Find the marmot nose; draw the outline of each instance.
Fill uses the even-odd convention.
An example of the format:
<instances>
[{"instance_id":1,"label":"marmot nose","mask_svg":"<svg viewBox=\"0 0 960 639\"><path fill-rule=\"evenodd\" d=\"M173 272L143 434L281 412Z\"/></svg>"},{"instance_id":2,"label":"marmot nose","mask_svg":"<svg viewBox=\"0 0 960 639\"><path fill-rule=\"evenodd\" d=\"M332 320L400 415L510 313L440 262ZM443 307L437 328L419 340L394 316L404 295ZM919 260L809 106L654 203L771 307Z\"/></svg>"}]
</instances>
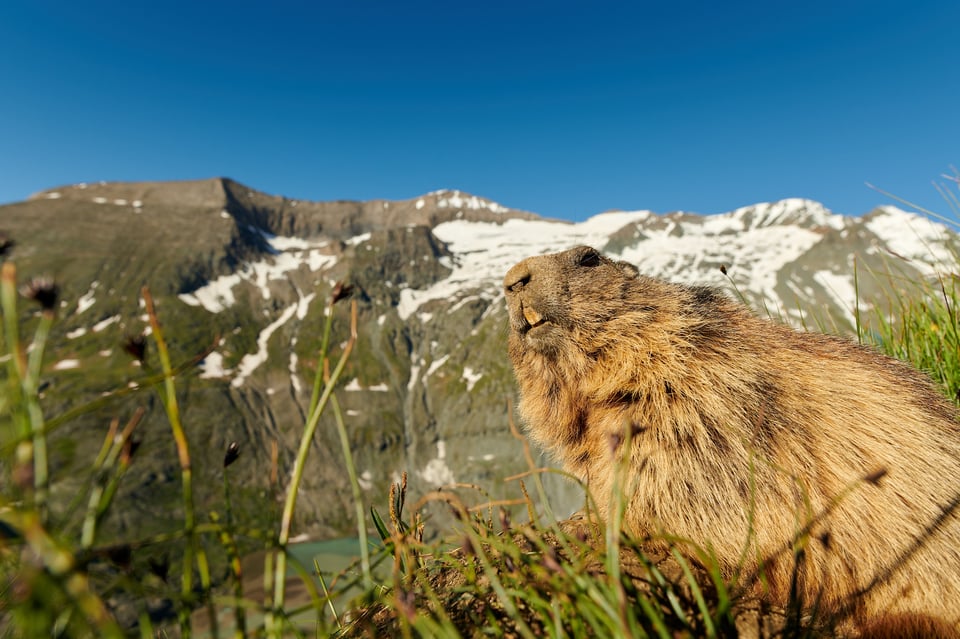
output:
<instances>
[{"instance_id":1,"label":"marmot nose","mask_svg":"<svg viewBox=\"0 0 960 639\"><path fill-rule=\"evenodd\" d=\"M508 271L504 279L504 287L507 293L517 292L530 281L531 277L530 271L525 261L517 264Z\"/></svg>"}]
</instances>

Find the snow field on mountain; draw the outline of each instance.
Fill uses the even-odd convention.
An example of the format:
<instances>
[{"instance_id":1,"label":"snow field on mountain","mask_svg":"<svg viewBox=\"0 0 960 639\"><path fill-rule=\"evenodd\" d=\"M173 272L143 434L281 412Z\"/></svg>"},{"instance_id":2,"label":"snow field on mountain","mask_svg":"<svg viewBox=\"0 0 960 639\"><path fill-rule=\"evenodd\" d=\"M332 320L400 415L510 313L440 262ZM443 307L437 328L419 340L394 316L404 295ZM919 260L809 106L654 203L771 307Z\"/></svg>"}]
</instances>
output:
<instances>
[{"instance_id":1,"label":"snow field on mountain","mask_svg":"<svg viewBox=\"0 0 960 639\"><path fill-rule=\"evenodd\" d=\"M866 224L867 228L881 239L886 246L898 256L910 260L917 269L930 273L941 270L946 266L956 262L955 256L943 240L947 235L947 227L922 216L906 212L892 206L880 207L881 214L872 216Z\"/></svg>"},{"instance_id":2,"label":"snow field on mountain","mask_svg":"<svg viewBox=\"0 0 960 639\"><path fill-rule=\"evenodd\" d=\"M271 298L270 281L285 280L288 273L306 266L312 273L329 268L336 263L336 257L322 252L329 242L310 242L302 238L275 236L264 234L274 254L266 259L247 263L237 272L227 275L223 275L190 293L178 295L184 303L193 306L201 306L212 313L217 313L235 304L233 289L242 282L247 282L258 288L264 301Z\"/></svg>"},{"instance_id":3,"label":"snow field on mountain","mask_svg":"<svg viewBox=\"0 0 960 639\"><path fill-rule=\"evenodd\" d=\"M853 219L834 214L815 201L791 199L771 203L764 203L713 216L677 215L659 217L649 211L601 213L579 224L511 219L501 224L458 220L440 224L432 231L455 254L453 274L425 290L406 289L402 291L397 313L406 321L423 303L441 298L457 303L478 293L495 300L499 295L503 275L514 264L529 256L561 251L582 243L603 249L613 234L631 224L637 225L637 236L617 257L637 265L643 274L683 283L729 285L729 281L719 268L723 264L738 288L761 296L771 308L792 308L793 300L780 300L776 289L780 271L810 250L823 238L825 230L843 230ZM931 271L935 263L945 263L952 257L942 243L946 228L925 218L890 207L884 207L867 222L868 229L900 255ZM855 299L852 269L848 272L817 271L815 280L851 315Z\"/></svg>"},{"instance_id":4,"label":"snow field on mountain","mask_svg":"<svg viewBox=\"0 0 960 639\"><path fill-rule=\"evenodd\" d=\"M665 218L659 228L645 226L642 230L644 237L620 254L620 258L637 265L643 274L688 283L722 283L724 279L719 264L735 270L737 285L773 297L779 269L796 259L817 242L822 235L798 226L769 226L785 216L801 211L815 215L825 224L842 225L843 218L831 214L815 203L803 200L792 200L768 205L760 205L684 223ZM436 299L454 299L467 292L480 290L493 297L498 296L502 277L512 265L529 256L561 251L579 244L587 244L602 249L614 233L630 224L641 223L655 217L649 210L630 212L612 212L599 214L579 224L511 219L502 224L462 221L452 221L437 226L433 233L448 245L455 256L454 272L446 279L424 290L402 290L398 312L402 320L408 319L424 302ZM713 275L704 279L703 263L713 264Z\"/></svg>"}]
</instances>

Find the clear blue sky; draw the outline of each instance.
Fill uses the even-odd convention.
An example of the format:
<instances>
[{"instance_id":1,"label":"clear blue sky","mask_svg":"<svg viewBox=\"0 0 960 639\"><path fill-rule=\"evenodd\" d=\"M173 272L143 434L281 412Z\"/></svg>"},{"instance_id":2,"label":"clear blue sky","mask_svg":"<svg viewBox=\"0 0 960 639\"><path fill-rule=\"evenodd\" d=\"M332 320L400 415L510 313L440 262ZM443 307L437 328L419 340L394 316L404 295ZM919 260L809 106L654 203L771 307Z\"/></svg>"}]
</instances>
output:
<instances>
[{"instance_id":1,"label":"clear blue sky","mask_svg":"<svg viewBox=\"0 0 960 639\"><path fill-rule=\"evenodd\" d=\"M609 208L719 212L755 202L790 197L815 198L837 212L857 215L889 200L863 184L868 181L921 204L947 210L930 183L960 160L960 3L955 0L758 2L422 2L349 0L304 2L98 2L6 0L0 4L0 203L21 199L40 189L80 181L190 179L225 175L267 192L305 199L402 199L440 188L456 188L551 217L580 219Z\"/></svg>"}]
</instances>

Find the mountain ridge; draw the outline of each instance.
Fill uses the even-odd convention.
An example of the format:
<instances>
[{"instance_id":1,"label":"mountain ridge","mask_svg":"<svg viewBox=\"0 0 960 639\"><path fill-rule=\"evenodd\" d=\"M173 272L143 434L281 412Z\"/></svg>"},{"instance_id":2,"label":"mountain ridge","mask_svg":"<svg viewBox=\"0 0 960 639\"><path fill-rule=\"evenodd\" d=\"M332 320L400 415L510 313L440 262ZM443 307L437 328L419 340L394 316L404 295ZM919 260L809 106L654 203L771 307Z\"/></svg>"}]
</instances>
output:
<instances>
[{"instance_id":1,"label":"mountain ridge","mask_svg":"<svg viewBox=\"0 0 960 639\"><path fill-rule=\"evenodd\" d=\"M459 191L437 191L406 200L308 202L264 194L225 177L185 182L111 183L57 187L0 208L0 228L17 242L14 258L22 275L53 274L64 291L44 373L48 415L132 383L135 391L64 427L55 449L63 495L75 487L69 474L94 452L110 419L146 406L142 449L169 450L165 418L149 388L140 388L144 375L119 348L125 338L148 330L139 290L149 284L174 357L183 362L211 348L202 364L178 378L188 433L203 472L197 499L204 508L217 508L220 458L230 440L242 443L237 475L246 478L237 502L254 518L267 515L279 486L270 484L271 450L276 443L281 485L295 453L314 374L327 301L336 282L353 285L360 312L360 338L338 391L368 501L383 505L389 482L409 470L412 492L419 495L455 481L485 486L493 497L506 493L502 478L526 470L508 424L515 389L505 353L505 325L501 279L508 267L524 257L585 243L638 265L647 274L683 282L713 284L784 321L849 333L858 314L897 286L898 278L920 278L951 259L952 235L944 226L889 206L860 217L841 216L810 200L794 199L752 205L710 217L685 212L608 211L575 223L547 219ZM332 421L325 415L311 453L311 472L302 489L297 531L324 538L349 531L352 507ZM175 457L157 454L134 464L119 497L122 506L105 529L115 536L163 528L148 521L152 505L176 512L179 500ZM576 506L576 488L553 486L565 508ZM333 345L347 339L343 319L335 321Z\"/></svg>"}]
</instances>

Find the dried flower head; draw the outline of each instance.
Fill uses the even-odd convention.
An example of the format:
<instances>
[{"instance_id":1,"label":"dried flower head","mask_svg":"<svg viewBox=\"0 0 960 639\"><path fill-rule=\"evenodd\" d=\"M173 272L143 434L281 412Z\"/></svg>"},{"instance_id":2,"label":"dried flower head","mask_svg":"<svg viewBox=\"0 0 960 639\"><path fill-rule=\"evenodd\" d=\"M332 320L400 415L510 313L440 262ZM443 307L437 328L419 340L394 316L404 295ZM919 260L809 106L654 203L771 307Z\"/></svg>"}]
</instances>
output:
<instances>
[{"instance_id":1,"label":"dried flower head","mask_svg":"<svg viewBox=\"0 0 960 639\"><path fill-rule=\"evenodd\" d=\"M351 285L347 285L341 281L336 283L331 294L331 303L335 304L341 300L347 298L352 294L354 287Z\"/></svg>"},{"instance_id":2,"label":"dried flower head","mask_svg":"<svg viewBox=\"0 0 960 639\"><path fill-rule=\"evenodd\" d=\"M127 439L121 451L121 463L125 466L129 466L130 462L142 443L141 440Z\"/></svg>"},{"instance_id":3,"label":"dried flower head","mask_svg":"<svg viewBox=\"0 0 960 639\"><path fill-rule=\"evenodd\" d=\"M127 336L122 346L124 351L126 352L139 362L144 363L146 355L146 350L147 344L145 336L141 335L135 336Z\"/></svg>"},{"instance_id":4,"label":"dried flower head","mask_svg":"<svg viewBox=\"0 0 960 639\"><path fill-rule=\"evenodd\" d=\"M228 445L223 462L223 467L226 468L237 460L240 454L238 441L233 441Z\"/></svg>"},{"instance_id":5,"label":"dried flower head","mask_svg":"<svg viewBox=\"0 0 960 639\"><path fill-rule=\"evenodd\" d=\"M168 558L164 556L156 557L151 555L148 559L148 565L151 572L165 582L169 574L170 563Z\"/></svg>"},{"instance_id":6,"label":"dried flower head","mask_svg":"<svg viewBox=\"0 0 960 639\"><path fill-rule=\"evenodd\" d=\"M130 569L132 566L133 548L128 544L119 544L119 545L108 547L104 552L107 557L116 565L125 571Z\"/></svg>"},{"instance_id":7,"label":"dried flower head","mask_svg":"<svg viewBox=\"0 0 960 639\"><path fill-rule=\"evenodd\" d=\"M5 232L0 232L0 258L4 257L9 254L9 253L15 245L15 243Z\"/></svg>"},{"instance_id":8,"label":"dried flower head","mask_svg":"<svg viewBox=\"0 0 960 639\"><path fill-rule=\"evenodd\" d=\"M722 274L727 275L727 269L726 265L722 265L719 267Z\"/></svg>"},{"instance_id":9,"label":"dried flower head","mask_svg":"<svg viewBox=\"0 0 960 639\"><path fill-rule=\"evenodd\" d=\"M56 305L59 293L59 288L51 278L47 277L36 277L31 280L20 288L21 295L38 303L44 311L53 311Z\"/></svg>"}]
</instances>

